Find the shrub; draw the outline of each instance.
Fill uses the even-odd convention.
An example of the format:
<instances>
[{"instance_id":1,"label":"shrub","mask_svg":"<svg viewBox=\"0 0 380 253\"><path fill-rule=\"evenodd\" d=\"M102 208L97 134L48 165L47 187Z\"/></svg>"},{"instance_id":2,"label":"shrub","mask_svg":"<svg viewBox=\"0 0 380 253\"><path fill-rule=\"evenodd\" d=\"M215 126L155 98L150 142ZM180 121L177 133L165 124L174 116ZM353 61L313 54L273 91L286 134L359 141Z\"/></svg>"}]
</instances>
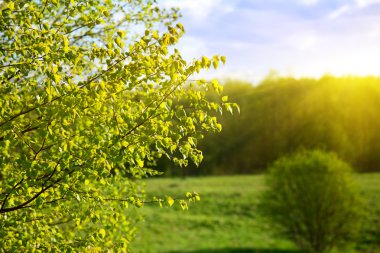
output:
<instances>
[{"instance_id":1,"label":"shrub","mask_svg":"<svg viewBox=\"0 0 380 253\"><path fill-rule=\"evenodd\" d=\"M351 169L349 165L339 159L333 154L320 151L304 151L288 157L281 158L271 166L267 180L267 186L260 203L260 210L274 225L278 232L295 242L301 249L311 252L326 252L335 246L341 246L345 242L352 239L357 231L361 214L360 207L361 203L355 190L351 177Z\"/></svg>"}]
</instances>

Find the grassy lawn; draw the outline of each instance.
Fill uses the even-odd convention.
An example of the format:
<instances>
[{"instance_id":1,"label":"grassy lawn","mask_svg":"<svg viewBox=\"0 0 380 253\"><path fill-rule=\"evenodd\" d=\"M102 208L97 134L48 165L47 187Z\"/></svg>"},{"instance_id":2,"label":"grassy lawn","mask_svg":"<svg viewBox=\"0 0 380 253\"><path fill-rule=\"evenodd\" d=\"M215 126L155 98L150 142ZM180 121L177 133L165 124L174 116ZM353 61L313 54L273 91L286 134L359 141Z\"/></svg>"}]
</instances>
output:
<instances>
[{"instance_id":1,"label":"grassy lawn","mask_svg":"<svg viewBox=\"0 0 380 253\"><path fill-rule=\"evenodd\" d=\"M178 205L173 208L160 208L156 205L146 206L141 210L145 216L145 221L140 224L141 231L132 245L133 252L149 253L158 252L176 253L182 252L201 253L210 252L217 253L232 252L283 253L298 253L293 244L276 236L272 233L271 228L257 213L256 206L258 201L258 197L263 189L264 177L260 175L209 177L180 179L176 178L151 179L147 181L147 192L153 192L158 195L182 196L188 191L194 191L201 194L201 201L191 206L188 211L182 211ZM367 174L356 176L361 187L362 193L373 210L380 211L380 174ZM343 252L359 252L351 248ZM372 252L367 249L360 252ZM368 226L377 225L372 223Z\"/></svg>"}]
</instances>

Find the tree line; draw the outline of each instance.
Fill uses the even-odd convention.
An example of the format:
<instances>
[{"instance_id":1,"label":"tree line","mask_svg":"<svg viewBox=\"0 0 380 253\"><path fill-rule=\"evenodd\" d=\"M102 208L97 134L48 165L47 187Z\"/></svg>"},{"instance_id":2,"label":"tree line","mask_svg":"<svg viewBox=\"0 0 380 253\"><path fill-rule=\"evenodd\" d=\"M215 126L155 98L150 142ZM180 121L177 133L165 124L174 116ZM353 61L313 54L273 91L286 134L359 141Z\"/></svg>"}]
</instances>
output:
<instances>
[{"instance_id":1,"label":"tree line","mask_svg":"<svg viewBox=\"0 0 380 253\"><path fill-rule=\"evenodd\" d=\"M186 169L177 169L166 161L161 161L158 165L158 169L164 171L170 175L234 174L243 173L254 173L263 171L279 157L304 149L319 149L336 153L339 157L352 165L356 171L363 172L380 171L380 77L341 77L325 76L318 79L308 78L297 79L289 77L277 77L273 75L268 77L259 84L255 86L247 82L230 80L225 82L223 95L228 96L230 102L236 102L240 107L240 112L233 115L225 114L220 116L223 129L221 134L207 134L199 144L200 150L203 150L204 160L196 170L192 164Z\"/></svg>"}]
</instances>

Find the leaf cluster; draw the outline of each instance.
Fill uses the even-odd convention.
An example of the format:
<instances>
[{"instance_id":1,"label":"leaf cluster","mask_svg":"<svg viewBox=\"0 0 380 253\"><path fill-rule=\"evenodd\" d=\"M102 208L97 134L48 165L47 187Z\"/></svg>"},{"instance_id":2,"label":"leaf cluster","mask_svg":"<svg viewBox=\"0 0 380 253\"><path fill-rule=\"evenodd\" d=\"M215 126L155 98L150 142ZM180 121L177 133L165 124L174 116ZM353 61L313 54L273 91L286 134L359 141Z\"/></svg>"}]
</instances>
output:
<instances>
[{"instance_id":1,"label":"leaf cluster","mask_svg":"<svg viewBox=\"0 0 380 253\"><path fill-rule=\"evenodd\" d=\"M185 61L178 50L173 48L184 32L183 25L175 22L179 16L178 9L168 10L160 9L154 0L126 1L75 0L25 1L20 0L0 3L0 233L1 238L0 247L6 251L62 251L119 249L126 251L134 235L134 224L139 218L129 214L128 205L140 207L144 201L144 191L135 179L160 174L151 167L159 157L165 156L179 165L186 166L190 160L199 165L203 157L202 153L197 147L197 140L201 138L204 131L220 131L221 126L210 112L220 110L223 104L209 101L204 95L207 90L214 89L220 94L220 86L217 82L191 81L189 77L203 69L209 69L211 62L216 69L219 62L226 62L224 57L214 56L211 61L206 57L190 62ZM157 30L160 25L168 27L165 31ZM180 204L187 207L187 201L183 200ZM185 105L184 100L191 102Z\"/></svg>"}]
</instances>

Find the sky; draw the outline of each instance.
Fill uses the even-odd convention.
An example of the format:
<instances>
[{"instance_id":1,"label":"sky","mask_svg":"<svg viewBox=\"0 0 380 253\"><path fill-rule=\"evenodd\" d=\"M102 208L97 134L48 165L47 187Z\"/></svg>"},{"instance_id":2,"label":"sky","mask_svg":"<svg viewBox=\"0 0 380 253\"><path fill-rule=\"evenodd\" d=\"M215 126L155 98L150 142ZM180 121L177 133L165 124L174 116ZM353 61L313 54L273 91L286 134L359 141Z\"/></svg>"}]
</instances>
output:
<instances>
[{"instance_id":1,"label":"sky","mask_svg":"<svg viewBox=\"0 0 380 253\"><path fill-rule=\"evenodd\" d=\"M226 65L217 70L213 70L200 74L205 78L229 78L245 80L256 83L266 77L270 71L276 71L280 76L309 77L319 77L325 74L330 74L339 76L350 75L380 75L380 0L160 0L160 4L166 7L180 7L183 16L179 21L184 25L186 33L177 46L182 53L185 59L190 60L201 56L224 55L228 58Z\"/></svg>"}]
</instances>

